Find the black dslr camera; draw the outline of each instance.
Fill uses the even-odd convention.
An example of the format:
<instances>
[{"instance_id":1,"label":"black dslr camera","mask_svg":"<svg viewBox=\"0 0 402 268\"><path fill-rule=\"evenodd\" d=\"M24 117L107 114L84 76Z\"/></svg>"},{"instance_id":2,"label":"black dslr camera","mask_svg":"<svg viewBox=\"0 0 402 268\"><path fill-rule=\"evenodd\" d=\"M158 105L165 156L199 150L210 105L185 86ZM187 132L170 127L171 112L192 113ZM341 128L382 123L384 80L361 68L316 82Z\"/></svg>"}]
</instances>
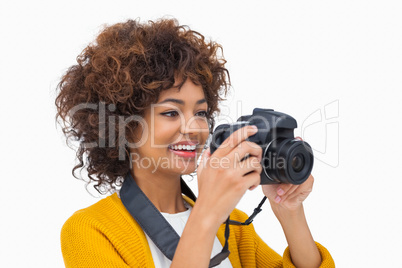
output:
<instances>
[{"instance_id":1,"label":"black dslr camera","mask_svg":"<svg viewBox=\"0 0 402 268\"><path fill-rule=\"evenodd\" d=\"M303 183L310 175L313 165L313 155L311 146L305 142L294 138L294 129L297 128L297 123L294 118L286 114L267 109L255 108L252 115L242 116L238 119L236 123L219 125L213 133L210 148L211 154L235 131L247 125L254 125L258 127L258 132L246 139L257 144L261 147L263 151L261 163L263 170L261 173L261 184L269 184L288 183L297 185Z\"/></svg>"}]
</instances>

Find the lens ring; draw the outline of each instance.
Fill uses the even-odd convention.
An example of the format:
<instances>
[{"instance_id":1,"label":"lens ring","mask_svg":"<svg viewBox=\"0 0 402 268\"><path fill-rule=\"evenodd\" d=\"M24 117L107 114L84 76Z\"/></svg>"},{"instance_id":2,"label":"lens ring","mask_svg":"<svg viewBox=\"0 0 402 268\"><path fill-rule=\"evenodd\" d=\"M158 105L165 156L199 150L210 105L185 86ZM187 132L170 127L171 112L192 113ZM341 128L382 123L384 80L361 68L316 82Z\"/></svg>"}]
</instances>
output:
<instances>
[{"instance_id":1,"label":"lens ring","mask_svg":"<svg viewBox=\"0 0 402 268\"><path fill-rule=\"evenodd\" d=\"M296 185L303 183L308 177L311 172L313 165L313 157L311 148L307 143L286 138L280 138L270 141L264 150L263 157L263 170L262 175L265 181L269 181L271 183L290 183ZM270 161L266 161L267 158Z\"/></svg>"},{"instance_id":2,"label":"lens ring","mask_svg":"<svg viewBox=\"0 0 402 268\"><path fill-rule=\"evenodd\" d=\"M298 141L296 146L292 148L293 153L290 153L287 159L288 166L287 170L287 174L291 179L293 184L300 184L304 182L308 177L311 172L313 165L314 160L311 148L307 143Z\"/></svg>"},{"instance_id":3,"label":"lens ring","mask_svg":"<svg viewBox=\"0 0 402 268\"><path fill-rule=\"evenodd\" d=\"M267 171L269 170L265 167L265 164L263 167L263 171L266 177L272 182L279 182L281 181L276 180L269 175ZM265 148L264 152L263 153L263 157L265 161L265 157L269 151L272 144L275 140L271 140L271 141Z\"/></svg>"}]
</instances>

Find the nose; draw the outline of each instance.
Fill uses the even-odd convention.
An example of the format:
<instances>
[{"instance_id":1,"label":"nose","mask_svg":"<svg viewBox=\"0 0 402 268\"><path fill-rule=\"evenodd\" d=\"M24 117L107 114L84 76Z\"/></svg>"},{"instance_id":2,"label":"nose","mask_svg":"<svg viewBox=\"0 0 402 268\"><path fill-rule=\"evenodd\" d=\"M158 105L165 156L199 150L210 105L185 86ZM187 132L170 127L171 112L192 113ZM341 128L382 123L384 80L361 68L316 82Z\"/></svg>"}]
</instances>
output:
<instances>
[{"instance_id":1,"label":"nose","mask_svg":"<svg viewBox=\"0 0 402 268\"><path fill-rule=\"evenodd\" d=\"M195 131L195 129L193 129L194 120L192 116L191 117L185 116L182 121L181 124L180 128L180 132L183 134L190 135L194 133Z\"/></svg>"},{"instance_id":2,"label":"nose","mask_svg":"<svg viewBox=\"0 0 402 268\"><path fill-rule=\"evenodd\" d=\"M184 116L184 121L183 119L181 123L180 130L181 134L186 135L194 135L203 131L205 131L205 129L207 126L206 119L204 124L200 124L202 119L195 117L197 116L191 115L187 115L189 116Z\"/></svg>"}]
</instances>

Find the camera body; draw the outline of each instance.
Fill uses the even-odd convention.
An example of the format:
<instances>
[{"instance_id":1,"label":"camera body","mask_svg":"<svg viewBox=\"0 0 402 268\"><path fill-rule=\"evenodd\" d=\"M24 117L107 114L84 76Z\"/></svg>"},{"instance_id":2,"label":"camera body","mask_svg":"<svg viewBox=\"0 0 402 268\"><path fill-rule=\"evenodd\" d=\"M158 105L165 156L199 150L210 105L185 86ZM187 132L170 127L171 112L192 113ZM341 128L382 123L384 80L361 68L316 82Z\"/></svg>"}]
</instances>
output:
<instances>
[{"instance_id":1,"label":"camera body","mask_svg":"<svg viewBox=\"0 0 402 268\"><path fill-rule=\"evenodd\" d=\"M247 125L256 125L259 131L246 140L256 143L261 147L263 152L262 157L261 164L263 168L260 175L261 179L261 184L271 184L288 183L297 185L303 183L310 175L313 165L314 160L311 145L294 137L294 129L297 128L297 123L294 118L286 114L269 109L255 108L252 115L241 116L236 123L219 125L213 133L210 145L210 150L211 154L235 131Z\"/></svg>"}]
</instances>

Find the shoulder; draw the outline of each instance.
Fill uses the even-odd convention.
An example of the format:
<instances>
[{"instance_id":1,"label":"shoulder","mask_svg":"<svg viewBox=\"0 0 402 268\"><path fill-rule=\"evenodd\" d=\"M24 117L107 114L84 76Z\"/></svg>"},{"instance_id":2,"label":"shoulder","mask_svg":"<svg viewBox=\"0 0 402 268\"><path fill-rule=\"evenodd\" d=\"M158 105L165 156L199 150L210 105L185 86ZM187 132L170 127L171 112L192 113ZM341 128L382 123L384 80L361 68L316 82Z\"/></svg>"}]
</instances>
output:
<instances>
[{"instance_id":1,"label":"shoulder","mask_svg":"<svg viewBox=\"0 0 402 268\"><path fill-rule=\"evenodd\" d=\"M244 212L238 209L234 209L230 215L230 219L233 220L243 222L247 220L249 216Z\"/></svg>"},{"instance_id":2,"label":"shoulder","mask_svg":"<svg viewBox=\"0 0 402 268\"><path fill-rule=\"evenodd\" d=\"M75 234L87 232L91 230L95 230L101 233L113 232L116 228L131 229L137 229L138 227L135 221L125 208L117 194L116 193L110 196L109 196L86 208L76 211L64 224L61 231L61 238L70 237Z\"/></svg>"},{"instance_id":3,"label":"shoulder","mask_svg":"<svg viewBox=\"0 0 402 268\"><path fill-rule=\"evenodd\" d=\"M94 204L86 208L76 211L66 222L63 226L79 223L88 222L92 222L101 221L107 218L113 217L114 211L116 208L116 200L114 200L113 196L118 194L114 194L114 195L104 198L100 200Z\"/></svg>"},{"instance_id":4,"label":"shoulder","mask_svg":"<svg viewBox=\"0 0 402 268\"><path fill-rule=\"evenodd\" d=\"M231 226L231 230L234 234L239 243L246 241L254 241L257 237L253 224L252 223L248 225L229 225ZM230 215L230 220L241 222L245 222L249 217L246 213L238 209L234 209Z\"/></svg>"},{"instance_id":5,"label":"shoulder","mask_svg":"<svg viewBox=\"0 0 402 268\"><path fill-rule=\"evenodd\" d=\"M61 231L61 247L66 267L82 267L83 264L93 263L97 262L97 265L88 265L92 267L128 267L124 264L130 264L130 267L148 267L148 264L152 262L151 254L149 250L146 238L141 228L125 208L117 194L113 194L84 209L75 212L64 224Z\"/></svg>"}]
</instances>

